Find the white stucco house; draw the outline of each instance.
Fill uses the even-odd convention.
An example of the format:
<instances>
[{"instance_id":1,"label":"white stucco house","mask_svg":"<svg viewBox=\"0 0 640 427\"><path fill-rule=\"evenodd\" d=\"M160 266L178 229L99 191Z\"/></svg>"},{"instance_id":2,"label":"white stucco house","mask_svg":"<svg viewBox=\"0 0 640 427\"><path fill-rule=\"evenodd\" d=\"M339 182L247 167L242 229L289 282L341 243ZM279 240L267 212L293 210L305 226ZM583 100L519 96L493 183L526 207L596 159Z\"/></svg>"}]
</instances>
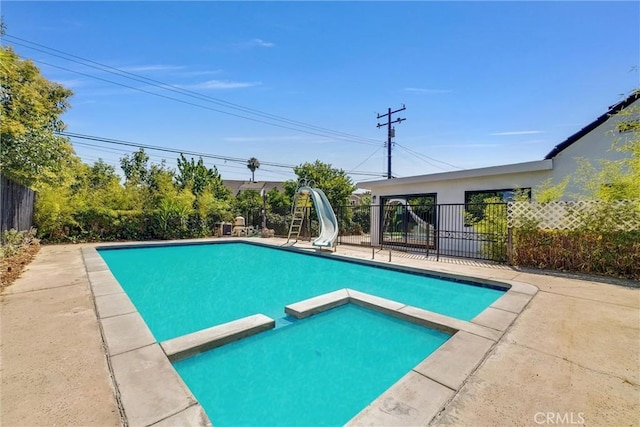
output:
<instances>
[{"instance_id":1,"label":"white stucco house","mask_svg":"<svg viewBox=\"0 0 640 427\"><path fill-rule=\"evenodd\" d=\"M501 196L507 201L516 189L528 191L534 198L536 189L543 181L551 178L553 183L557 183L576 172L578 165L577 158L584 158L595 164L599 159L617 160L628 154L610 149L616 139L625 138L632 135L631 129L638 124L639 118L638 114L629 116L617 114L626 109L631 110L632 106L640 107L640 90L635 90L632 94L620 102L612 106L603 114L592 122L551 149L545 158L528 162L480 168L358 183L358 187L371 191L372 205L385 206L389 203L427 197L437 205L470 203L476 194ZM387 221L383 209L371 216L371 243L377 245L381 243L381 237L386 233ZM429 222L437 229L447 228L456 233L464 233L468 227L462 220L443 228L441 219L432 216L424 219ZM575 194L578 190L570 186L565 190L566 195ZM405 234L410 231L405 227Z\"/></svg>"}]
</instances>

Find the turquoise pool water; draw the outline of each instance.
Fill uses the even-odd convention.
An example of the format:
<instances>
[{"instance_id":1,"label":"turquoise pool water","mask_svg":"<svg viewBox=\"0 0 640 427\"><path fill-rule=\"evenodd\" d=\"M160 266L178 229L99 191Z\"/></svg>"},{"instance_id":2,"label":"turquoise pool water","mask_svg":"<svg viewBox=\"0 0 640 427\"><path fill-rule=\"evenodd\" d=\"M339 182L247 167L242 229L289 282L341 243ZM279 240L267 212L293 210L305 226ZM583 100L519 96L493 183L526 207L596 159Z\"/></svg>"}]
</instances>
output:
<instances>
[{"instance_id":1,"label":"turquoise pool water","mask_svg":"<svg viewBox=\"0 0 640 427\"><path fill-rule=\"evenodd\" d=\"M346 305L300 321L210 351L174 364L176 369L204 408L214 425L283 426L312 426L343 425L449 338L447 334L412 324L352 305Z\"/></svg>"},{"instance_id":2,"label":"turquoise pool water","mask_svg":"<svg viewBox=\"0 0 640 427\"><path fill-rule=\"evenodd\" d=\"M101 249L99 252L142 316L158 341L162 341L247 316L260 313L276 319L284 317L284 307L289 304L343 288L350 288L465 320L470 320L501 296L504 291L415 274L401 272L354 263L244 243L222 243L218 244L185 245L118 249Z\"/></svg>"}]
</instances>

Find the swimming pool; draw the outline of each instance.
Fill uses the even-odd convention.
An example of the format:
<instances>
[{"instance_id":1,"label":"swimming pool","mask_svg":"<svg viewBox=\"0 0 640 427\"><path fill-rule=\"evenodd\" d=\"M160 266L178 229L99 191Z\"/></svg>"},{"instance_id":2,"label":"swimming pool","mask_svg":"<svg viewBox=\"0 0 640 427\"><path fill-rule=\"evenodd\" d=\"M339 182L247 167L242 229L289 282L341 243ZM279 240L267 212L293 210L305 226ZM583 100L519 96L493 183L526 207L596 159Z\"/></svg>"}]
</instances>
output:
<instances>
[{"instance_id":1,"label":"swimming pool","mask_svg":"<svg viewBox=\"0 0 640 427\"><path fill-rule=\"evenodd\" d=\"M215 425L262 425L267 426L300 425L310 426L343 425L367 405L449 338L447 334L395 319L373 311L352 305L346 305L284 327L262 333L175 363L175 368L200 402Z\"/></svg>"},{"instance_id":2,"label":"swimming pool","mask_svg":"<svg viewBox=\"0 0 640 427\"><path fill-rule=\"evenodd\" d=\"M174 366L216 425L342 425L445 342L450 335L349 304L303 320L294 321L284 315L283 306L346 288L465 320L471 319L504 294L504 290L441 279L436 277L378 267L251 244L226 242L214 244L159 246L142 248L100 249L99 252L159 342L257 313L263 313L277 320L277 328L178 362Z\"/></svg>"},{"instance_id":3,"label":"swimming pool","mask_svg":"<svg viewBox=\"0 0 640 427\"><path fill-rule=\"evenodd\" d=\"M277 319L284 317L283 309L286 305L340 289L349 288L464 320L470 320L505 293L501 290L462 283L435 277L382 268L375 268L367 265L245 243L219 243L211 244L114 249L100 249L99 252L142 316L158 341L165 340L258 313Z\"/></svg>"}]
</instances>

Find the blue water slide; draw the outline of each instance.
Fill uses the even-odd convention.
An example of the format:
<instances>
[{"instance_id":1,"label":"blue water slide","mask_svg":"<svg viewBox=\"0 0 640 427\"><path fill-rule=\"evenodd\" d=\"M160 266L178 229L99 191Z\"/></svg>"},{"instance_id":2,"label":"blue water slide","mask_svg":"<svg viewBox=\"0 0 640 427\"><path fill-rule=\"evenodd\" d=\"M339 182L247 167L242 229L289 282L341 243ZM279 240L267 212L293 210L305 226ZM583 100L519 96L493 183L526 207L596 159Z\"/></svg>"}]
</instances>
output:
<instances>
[{"instance_id":1,"label":"blue water slide","mask_svg":"<svg viewBox=\"0 0 640 427\"><path fill-rule=\"evenodd\" d=\"M333 247L337 239L338 231L338 222L334 212L324 192L321 189L304 186L297 191L301 193L308 191L313 201L317 214L320 227L320 232L318 237L312 242L313 246L322 247Z\"/></svg>"}]
</instances>

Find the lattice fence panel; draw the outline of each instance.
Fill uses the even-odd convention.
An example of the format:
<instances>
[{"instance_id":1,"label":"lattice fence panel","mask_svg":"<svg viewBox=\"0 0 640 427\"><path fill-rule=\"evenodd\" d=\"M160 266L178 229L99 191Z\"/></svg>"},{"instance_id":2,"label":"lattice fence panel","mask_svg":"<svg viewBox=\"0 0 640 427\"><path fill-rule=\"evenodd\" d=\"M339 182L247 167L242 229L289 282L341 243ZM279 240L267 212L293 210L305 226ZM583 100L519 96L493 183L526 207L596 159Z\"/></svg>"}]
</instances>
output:
<instances>
[{"instance_id":1,"label":"lattice fence panel","mask_svg":"<svg viewBox=\"0 0 640 427\"><path fill-rule=\"evenodd\" d=\"M582 228L603 228L615 230L640 230L640 207L637 201L621 201L611 202L587 201L562 201L546 203L516 202L508 202L508 227L536 227L542 229L571 230Z\"/></svg>"}]
</instances>

